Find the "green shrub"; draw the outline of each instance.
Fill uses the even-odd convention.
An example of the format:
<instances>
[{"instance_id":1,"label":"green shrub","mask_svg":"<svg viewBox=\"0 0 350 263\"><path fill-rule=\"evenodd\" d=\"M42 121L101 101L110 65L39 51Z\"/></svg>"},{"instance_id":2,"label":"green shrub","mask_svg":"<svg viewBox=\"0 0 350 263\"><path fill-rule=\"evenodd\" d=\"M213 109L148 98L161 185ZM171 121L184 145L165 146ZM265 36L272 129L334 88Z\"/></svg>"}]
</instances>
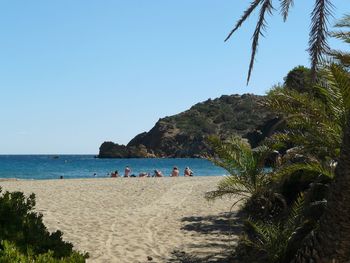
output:
<instances>
[{"instance_id":1,"label":"green shrub","mask_svg":"<svg viewBox=\"0 0 350 263\"><path fill-rule=\"evenodd\" d=\"M82 262L87 255L80 254L73 251L73 245L70 243L62 240L62 232L59 230L50 234L43 222L41 214L34 212L35 202L35 195L31 194L27 199L22 192L2 192L0 187L0 242L7 241L13 244L18 252L24 255L33 254L34 256L47 253L52 250L52 257L58 259L73 256L81 258ZM7 252L12 253L13 249L10 245ZM3 246L2 249L7 248ZM6 259L6 252L4 256ZM5 249L1 252L4 253Z\"/></svg>"},{"instance_id":2,"label":"green shrub","mask_svg":"<svg viewBox=\"0 0 350 263\"><path fill-rule=\"evenodd\" d=\"M81 263L85 262L85 258L78 253L74 252L68 257L63 258L59 259L55 258L52 251L48 251L48 252L43 254L35 255L30 251L25 255L20 252L20 251L14 244L4 240L1 244L3 248L0 252L0 263L29 263L27 262L36 263Z\"/></svg>"}]
</instances>

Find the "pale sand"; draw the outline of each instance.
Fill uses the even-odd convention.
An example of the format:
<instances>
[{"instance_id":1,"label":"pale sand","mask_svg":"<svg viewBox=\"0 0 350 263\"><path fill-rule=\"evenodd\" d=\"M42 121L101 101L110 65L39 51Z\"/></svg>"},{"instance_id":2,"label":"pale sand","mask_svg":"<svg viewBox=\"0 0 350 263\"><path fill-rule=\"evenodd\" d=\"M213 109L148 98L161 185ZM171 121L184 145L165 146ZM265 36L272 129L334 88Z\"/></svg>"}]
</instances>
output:
<instances>
[{"instance_id":1,"label":"pale sand","mask_svg":"<svg viewBox=\"0 0 350 263\"><path fill-rule=\"evenodd\" d=\"M204 199L204 193L215 188L221 177L202 177L186 178L179 178L116 178L94 179L33 180L4 181L0 183L4 190L20 190L26 194L35 193L37 200L36 210L44 215L44 221L50 232L58 229L64 232L63 239L73 243L76 249L89 252L90 256L87 262L113 262L128 263L147 262L147 256L151 256L154 262L168 262L174 258L171 251L178 250L193 254L200 257L222 252L233 245L238 237L221 230L227 227L228 221L227 214L234 200L220 199L214 202L209 202Z\"/></svg>"}]
</instances>

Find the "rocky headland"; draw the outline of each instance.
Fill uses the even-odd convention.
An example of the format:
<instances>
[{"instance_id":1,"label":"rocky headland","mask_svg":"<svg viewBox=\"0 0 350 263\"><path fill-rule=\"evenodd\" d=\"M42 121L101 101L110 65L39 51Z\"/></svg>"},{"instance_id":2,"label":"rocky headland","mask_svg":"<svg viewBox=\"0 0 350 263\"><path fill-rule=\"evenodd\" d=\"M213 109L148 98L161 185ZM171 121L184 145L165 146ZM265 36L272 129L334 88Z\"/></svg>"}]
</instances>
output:
<instances>
[{"instance_id":1,"label":"rocky headland","mask_svg":"<svg viewBox=\"0 0 350 263\"><path fill-rule=\"evenodd\" d=\"M122 145L112 142L104 142L100 147L98 158L141 158L164 157L177 157L181 158L190 157L201 157L211 155L206 139L209 135L216 135L224 139L234 135L238 135L248 139L248 140L253 147L259 144L266 136L270 135L272 129L279 120L276 114L271 112L264 104L265 97L251 94L245 94L243 95L224 95L219 98L202 102L194 105L188 110L178 114L160 119L151 130L137 135L126 145Z\"/></svg>"}]
</instances>

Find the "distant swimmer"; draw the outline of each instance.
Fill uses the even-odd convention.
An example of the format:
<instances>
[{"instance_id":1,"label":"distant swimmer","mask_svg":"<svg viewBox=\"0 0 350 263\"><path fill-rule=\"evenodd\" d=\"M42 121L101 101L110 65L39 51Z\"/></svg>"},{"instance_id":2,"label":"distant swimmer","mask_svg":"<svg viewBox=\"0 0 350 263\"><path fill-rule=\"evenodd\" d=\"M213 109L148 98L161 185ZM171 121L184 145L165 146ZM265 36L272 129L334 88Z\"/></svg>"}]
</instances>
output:
<instances>
[{"instance_id":1,"label":"distant swimmer","mask_svg":"<svg viewBox=\"0 0 350 263\"><path fill-rule=\"evenodd\" d=\"M172 171L171 176L172 177L178 177L179 175L179 171L177 167L175 166Z\"/></svg>"},{"instance_id":2,"label":"distant swimmer","mask_svg":"<svg viewBox=\"0 0 350 263\"><path fill-rule=\"evenodd\" d=\"M184 176L186 177L193 176L193 171L188 167L186 167L184 171Z\"/></svg>"},{"instance_id":3,"label":"distant swimmer","mask_svg":"<svg viewBox=\"0 0 350 263\"><path fill-rule=\"evenodd\" d=\"M126 166L125 170L124 171L124 177L130 177L131 169L130 170L129 166Z\"/></svg>"}]
</instances>

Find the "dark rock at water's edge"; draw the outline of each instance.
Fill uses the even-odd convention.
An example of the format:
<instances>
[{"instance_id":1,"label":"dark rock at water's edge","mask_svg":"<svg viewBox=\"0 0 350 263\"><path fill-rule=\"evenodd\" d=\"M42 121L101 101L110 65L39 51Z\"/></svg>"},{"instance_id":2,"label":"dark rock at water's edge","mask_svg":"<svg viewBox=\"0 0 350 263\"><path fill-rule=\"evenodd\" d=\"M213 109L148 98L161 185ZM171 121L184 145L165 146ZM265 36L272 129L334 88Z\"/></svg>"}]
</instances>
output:
<instances>
[{"instance_id":1,"label":"dark rock at water's edge","mask_svg":"<svg viewBox=\"0 0 350 263\"><path fill-rule=\"evenodd\" d=\"M148 150L145 146L141 144L136 146L129 146L121 145L111 142L104 142L100 147L98 158L146 158L157 157L156 155L152 154L150 150Z\"/></svg>"},{"instance_id":2,"label":"dark rock at water's edge","mask_svg":"<svg viewBox=\"0 0 350 263\"><path fill-rule=\"evenodd\" d=\"M142 133L136 136L126 145L121 145L111 142L104 142L100 147L98 158L141 158L164 157L193 158L211 155L211 152L206 142L206 138L210 135L217 135L223 139L227 138L233 135L238 135L248 139L253 147L257 146L267 135L268 137L279 120L276 114L272 113L264 104L265 97L251 94L245 94L243 95L224 95L219 98L213 100L209 99L205 102L199 103L193 106L188 110L176 115L160 119L150 131Z\"/></svg>"}]
</instances>

